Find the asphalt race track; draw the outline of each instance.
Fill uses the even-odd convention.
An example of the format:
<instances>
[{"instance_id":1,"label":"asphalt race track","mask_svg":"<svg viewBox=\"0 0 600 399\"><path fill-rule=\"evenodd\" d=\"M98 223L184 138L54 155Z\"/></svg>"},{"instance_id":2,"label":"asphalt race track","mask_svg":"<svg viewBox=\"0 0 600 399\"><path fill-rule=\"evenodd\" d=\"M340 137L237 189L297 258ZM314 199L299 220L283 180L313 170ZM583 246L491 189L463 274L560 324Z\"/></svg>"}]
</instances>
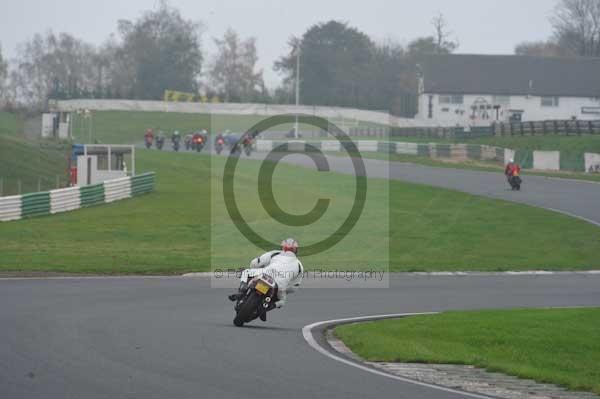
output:
<instances>
[{"instance_id":1,"label":"asphalt race track","mask_svg":"<svg viewBox=\"0 0 600 399\"><path fill-rule=\"evenodd\" d=\"M463 396L374 375L334 361L313 350L303 339L301 327L317 321L364 315L486 308L600 305L600 274L559 274L532 276L434 276L396 275L391 277L391 287L386 289L305 289L292 296L286 309L271 312L267 323L256 321L242 329L232 326L233 310L224 290L211 288L207 278L160 277L154 278L128 278L0 279L0 398L261 398L458 398ZM600 185L526 176L522 193L508 191L502 174L446 169L366 160L368 176L394 178L458 189L462 191L553 208L600 222ZM331 170L348 173L350 165L346 159L330 157ZM289 156L285 161L303 165L313 165L307 157Z\"/></svg>"},{"instance_id":2,"label":"asphalt race track","mask_svg":"<svg viewBox=\"0 0 600 399\"><path fill-rule=\"evenodd\" d=\"M600 226L600 183L580 180L563 179L534 175L523 175L523 184L520 192L511 191L502 173L436 167L407 163L382 161L364 158L368 178L386 178L452 189L472 194L527 204L555 210L596 223ZM331 171L348 174L354 174L352 163L348 157L327 156ZM283 162L315 169L313 161L306 156L293 154L283 158ZM265 156L259 153L252 156L257 159Z\"/></svg>"},{"instance_id":3,"label":"asphalt race track","mask_svg":"<svg viewBox=\"0 0 600 399\"><path fill-rule=\"evenodd\" d=\"M365 372L329 359L309 347L303 339L301 329L306 324L322 320L371 314L527 306L571 306L600 304L600 275L587 275L430 277L405 275L393 277L390 289L306 289L295 295L285 309L271 312L267 324L257 321L242 329L232 326L233 311L224 290L210 288L208 279L175 277L154 278L25 279L0 281L0 398L242 398L246 397L327 398L453 398L462 396L396 381Z\"/></svg>"}]
</instances>

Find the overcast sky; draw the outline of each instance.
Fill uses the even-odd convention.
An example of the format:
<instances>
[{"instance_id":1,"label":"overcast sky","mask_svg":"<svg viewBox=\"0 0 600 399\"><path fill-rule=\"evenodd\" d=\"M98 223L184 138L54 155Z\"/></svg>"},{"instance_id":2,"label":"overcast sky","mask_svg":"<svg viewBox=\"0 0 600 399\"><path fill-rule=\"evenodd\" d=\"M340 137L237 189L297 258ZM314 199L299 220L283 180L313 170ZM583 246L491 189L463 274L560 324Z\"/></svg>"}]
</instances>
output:
<instances>
[{"instance_id":1,"label":"overcast sky","mask_svg":"<svg viewBox=\"0 0 600 399\"><path fill-rule=\"evenodd\" d=\"M203 48L210 53L214 48L212 38L223 34L227 27L232 27L244 37L256 36L260 67L264 70L266 84L273 88L279 81L279 76L271 70L274 60L287 51L286 42L291 35L300 35L314 23L334 19L347 22L377 40L392 38L404 43L416 37L432 34L431 18L440 11L444 14L455 39L460 42L459 53L511 54L517 42L548 39L552 31L548 20L558 0L418 0L414 1L400 0L278 0L171 0L170 4L180 9L185 17L204 24ZM94 44L101 44L116 28L117 19L136 19L143 11L157 6L157 1L147 0L1 0L0 27L0 41L5 57L10 58L16 54L16 46L32 37L34 33L50 29L56 32L67 32Z\"/></svg>"}]
</instances>

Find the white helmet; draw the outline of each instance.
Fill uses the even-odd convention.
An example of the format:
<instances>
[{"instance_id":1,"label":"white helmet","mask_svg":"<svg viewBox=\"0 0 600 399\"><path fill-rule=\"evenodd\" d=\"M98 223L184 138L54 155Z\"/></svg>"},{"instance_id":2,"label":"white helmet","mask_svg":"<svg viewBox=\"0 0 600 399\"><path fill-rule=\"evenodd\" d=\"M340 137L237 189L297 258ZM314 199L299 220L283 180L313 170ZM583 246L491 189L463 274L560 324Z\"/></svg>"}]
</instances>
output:
<instances>
[{"instance_id":1,"label":"white helmet","mask_svg":"<svg viewBox=\"0 0 600 399\"><path fill-rule=\"evenodd\" d=\"M510 158L508 162L510 163L514 163L514 159L512 158Z\"/></svg>"},{"instance_id":2,"label":"white helmet","mask_svg":"<svg viewBox=\"0 0 600 399\"><path fill-rule=\"evenodd\" d=\"M297 255L299 245L297 241L293 238L289 238L284 240L281 243L282 251L289 251L293 252Z\"/></svg>"}]
</instances>

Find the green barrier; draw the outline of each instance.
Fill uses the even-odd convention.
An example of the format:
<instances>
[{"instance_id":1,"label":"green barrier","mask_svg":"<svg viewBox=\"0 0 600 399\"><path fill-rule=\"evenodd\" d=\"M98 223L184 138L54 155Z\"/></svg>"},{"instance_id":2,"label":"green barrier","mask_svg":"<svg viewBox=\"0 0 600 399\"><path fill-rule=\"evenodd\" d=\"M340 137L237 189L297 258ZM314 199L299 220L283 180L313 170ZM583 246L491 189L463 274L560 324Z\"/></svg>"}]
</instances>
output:
<instances>
[{"instance_id":1,"label":"green barrier","mask_svg":"<svg viewBox=\"0 0 600 399\"><path fill-rule=\"evenodd\" d=\"M155 182L155 172L146 173L132 177L131 180L131 195L134 196L144 194L150 192L154 190Z\"/></svg>"},{"instance_id":2,"label":"green barrier","mask_svg":"<svg viewBox=\"0 0 600 399\"><path fill-rule=\"evenodd\" d=\"M447 144L436 144L435 148L436 150L436 156L442 158L451 158L451 146Z\"/></svg>"},{"instance_id":3,"label":"green barrier","mask_svg":"<svg viewBox=\"0 0 600 399\"><path fill-rule=\"evenodd\" d=\"M417 155L420 156L430 157L430 152L429 145L427 144L418 144L417 147Z\"/></svg>"},{"instance_id":4,"label":"green barrier","mask_svg":"<svg viewBox=\"0 0 600 399\"><path fill-rule=\"evenodd\" d=\"M533 168L533 152L532 150L524 149L518 149L515 153L515 162L519 163L521 167L525 169L529 169Z\"/></svg>"},{"instance_id":5,"label":"green barrier","mask_svg":"<svg viewBox=\"0 0 600 399\"><path fill-rule=\"evenodd\" d=\"M584 153L576 151L560 151L560 170L577 171L581 172L585 172L585 164Z\"/></svg>"},{"instance_id":6,"label":"green barrier","mask_svg":"<svg viewBox=\"0 0 600 399\"><path fill-rule=\"evenodd\" d=\"M85 186L80 188L80 193L81 207L87 207L96 205L104 203L105 198L104 193L104 184L96 184L94 185Z\"/></svg>"},{"instance_id":7,"label":"green barrier","mask_svg":"<svg viewBox=\"0 0 600 399\"><path fill-rule=\"evenodd\" d=\"M51 205L50 200L50 192L37 192L39 193L24 194L22 197L21 210L23 218L30 217L46 215L50 214Z\"/></svg>"},{"instance_id":8,"label":"green barrier","mask_svg":"<svg viewBox=\"0 0 600 399\"><path fill-rule=\"evenodd\" d=\"M480 145L476 145L470 144L468 145L467 146L467 157L468 159L477 160L481 160L482 150Z\"/></svg>"},{"instance_id":9,"label":"green barrier","mask_svg":"<svg viewBox=\"0 0 600 399\"><path fill-rule=\"evenodd\" d=\"M396 143L392 142L384 142L378 141L377 146L377 152L380 152L389 154L396 153Z\"/></svg>"}]
</instances>

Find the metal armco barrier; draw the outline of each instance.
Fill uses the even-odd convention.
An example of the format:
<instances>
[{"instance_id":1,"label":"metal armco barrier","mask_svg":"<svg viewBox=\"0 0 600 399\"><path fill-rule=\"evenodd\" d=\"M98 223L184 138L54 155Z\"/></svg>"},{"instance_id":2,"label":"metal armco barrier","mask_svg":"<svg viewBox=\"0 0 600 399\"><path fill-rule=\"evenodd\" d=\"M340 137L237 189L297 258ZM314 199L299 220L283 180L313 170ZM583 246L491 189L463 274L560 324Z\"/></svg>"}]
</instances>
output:
<instances>
[{"instance_id":1,"label":"metal armco barrier","mask_svg":"<svg viewBox=\"0 0 600 399\"><path fill-rule=\"evenodd\" d=\"M104 186L101 182L100 184L91 185L82 187L80 189L81 207L87 207L96 205L104 203Z\"/></svg>"},{"instance_id":2,"label":"metal armco barrier","mask_svg":"<svg viewBox=\"0 0 600 399\"><path fill-rule=\"evenodd\" d=\"M46 215L50 214L51 207L50 200L50 192L40 192L27 194L22 195L22 211L21 218L40 216Z\"/></svg>"},{"instance_id":3,"label":"metal armco barrier","mask_svg":"<svg viewBox=\"0 0 600 399\"><path fill-rule=\"evenodd\" d=\"M81 187L73 187L42 192L14 196L0 197L0 221L9 221L23 218L41 216L69 211L115 201L152 192L155 187L155 175L153 171L139 175L112 180L99 184Z\"/></svg>"},{"instance_id":4,"label":"metal armco barrier","mask_svg":"<svg viewBox=\"0 0 600 399\"><path fill-rule=\"evenodd\" d=\"M5 221L16 220L21 218L21 204L22 200L20 195L12 196L0 197L0 221Z\"/></svg>"}]
</instances>

